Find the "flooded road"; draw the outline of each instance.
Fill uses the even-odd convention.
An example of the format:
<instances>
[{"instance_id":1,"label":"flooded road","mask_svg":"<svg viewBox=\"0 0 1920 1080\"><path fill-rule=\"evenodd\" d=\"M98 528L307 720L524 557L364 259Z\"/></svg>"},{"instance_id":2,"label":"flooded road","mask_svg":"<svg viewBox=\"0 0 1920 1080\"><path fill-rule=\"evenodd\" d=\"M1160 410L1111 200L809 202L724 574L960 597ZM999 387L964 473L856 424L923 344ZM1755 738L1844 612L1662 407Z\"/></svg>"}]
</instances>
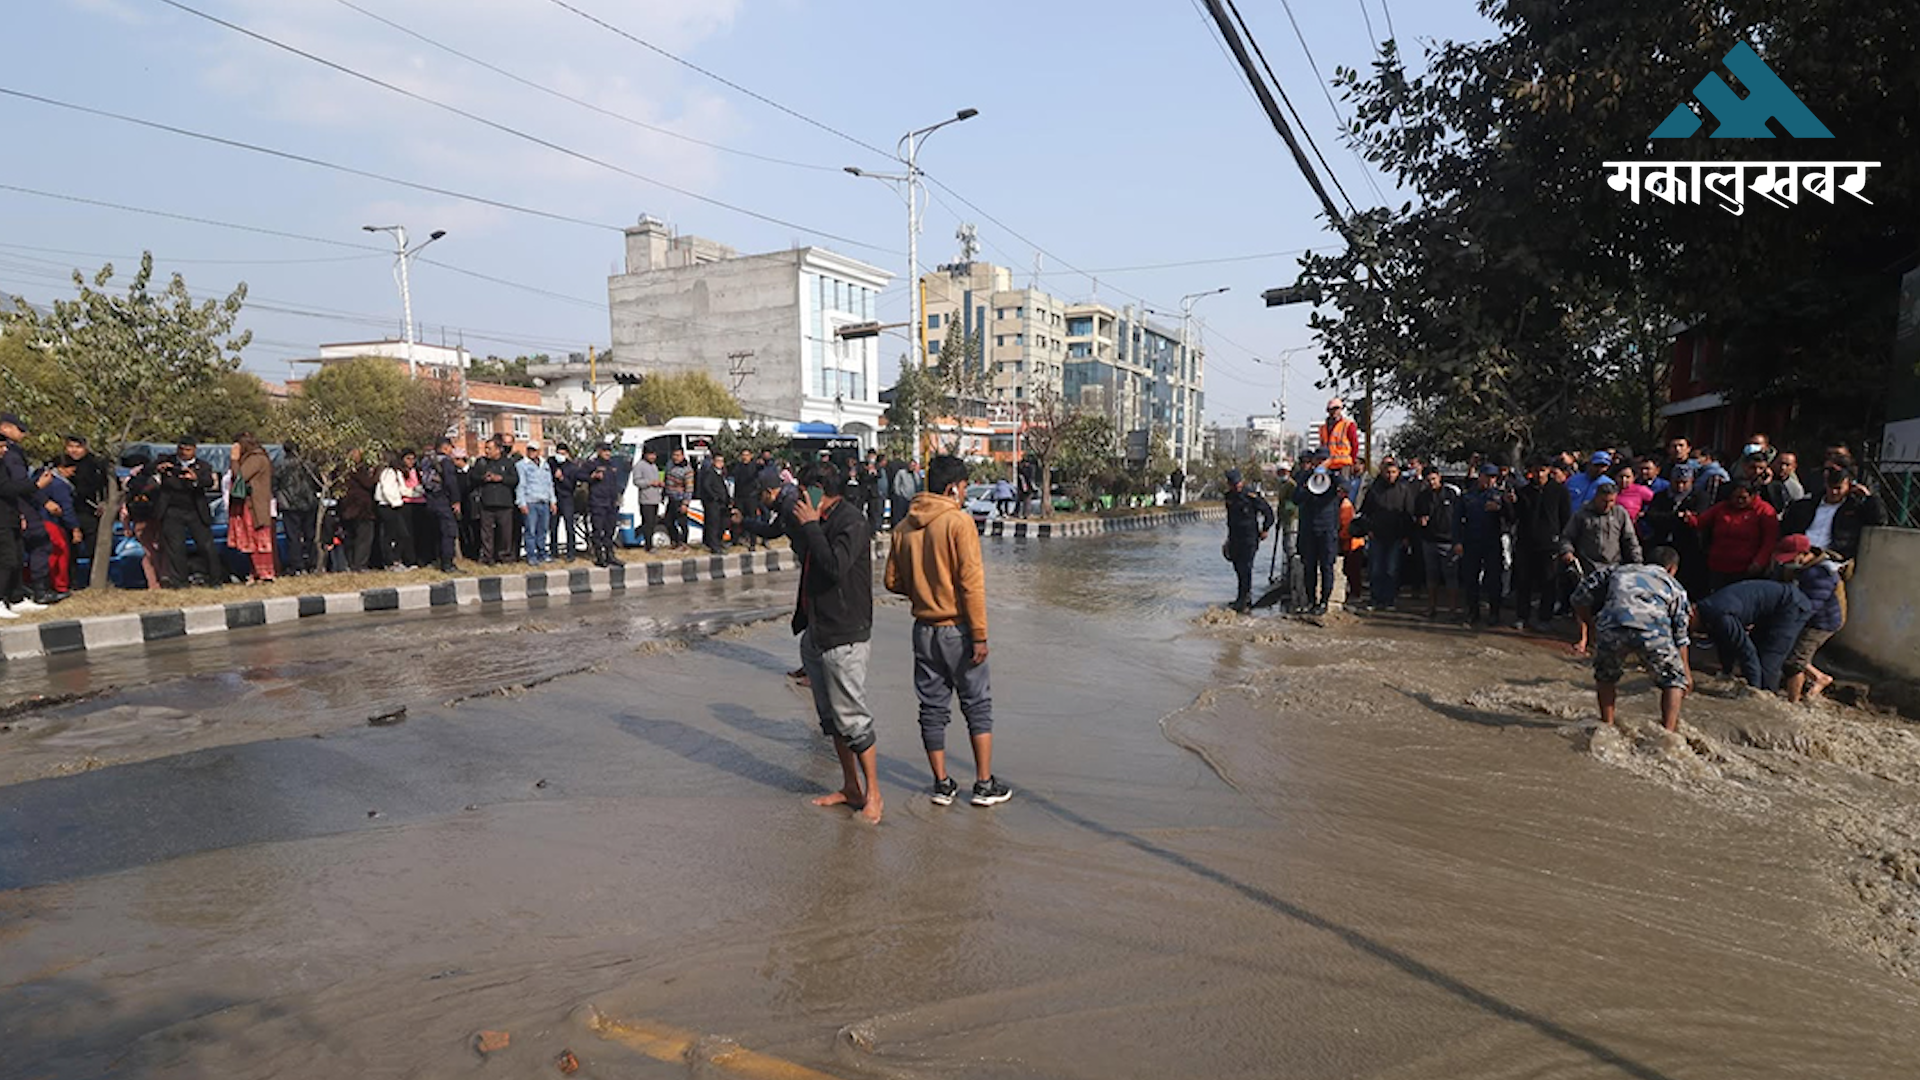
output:
<instances>
[{"instance_id":1,"label":"flooded road","mask_svg":"<svg viewBox=\"0 0 1920 1080\"><path fill-rule=\"evenodd\" d=\"M426 612L291 633L268 630L7 671L7 692L98 695L10 720L0 760L0 1077L429 1077L544 1074L569 1049L587 1077L689 1076L673 1031L713 1075L743 1075L738 1046L829 1077L1911 1077L1919 1072L1915 882L1920 745L1906 725L1826 706L1814 713L1710 690L1688 701L1689 739L1588 736L1585 670L1527 639L1338 620L1328 627L1203 614L1231 583L1213 530L1189 528L989 550L997 768L1017 794L995 810L930 805L912 701L905 607L881 603L871 679L888 816L878 829L804 803L839 776L802 695L788 684L790 576L453 617ZM1644 682L1628 679L1622 717L1652 717ZM473 1046L480 1030L509 1032L510 1045L483 1059Z\"/></svg>"}]
</instances>

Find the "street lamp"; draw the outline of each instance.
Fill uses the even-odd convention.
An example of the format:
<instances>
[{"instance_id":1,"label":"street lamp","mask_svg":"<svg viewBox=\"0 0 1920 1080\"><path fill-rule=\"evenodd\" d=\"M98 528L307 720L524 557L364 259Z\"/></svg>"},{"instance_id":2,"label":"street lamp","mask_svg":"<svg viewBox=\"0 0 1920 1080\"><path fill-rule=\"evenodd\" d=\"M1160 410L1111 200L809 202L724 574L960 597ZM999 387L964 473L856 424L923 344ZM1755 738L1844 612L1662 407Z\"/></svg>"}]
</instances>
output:
<instances>
[{"instance_id":1,"label":"street lamp","mask_svg":"<svg viewBox=\"0 0 1920 1080\"><path fill-rule=\"evenodd\" d=\"M978 109L963 108L950 118L928 126L910 131L899 140L896 147L896 159L906 166L905 174L887 174L871 172L854 166L846 166L843 170L854 177L867 178L904 186L909 213L908 218L909 238L908 248L909 270L908 278L909 324L919 326L913 338L918 344L917 366L924 366L926 362L926 342L924 313L918 310L919 276L917 241L921 230L920 171L917 166L917 153L932 133L944 127L978 116Z\"/></svg>"},{"instance_id":2,"label":"street lamp","mask_svg":"<svg viewBox=\"0 0 1920 1080\"><path fill-rule=\"evenodd\" d=\"M1185 295L1180 299L1181 319L1181 380L1192 381L1188 374L1192 361L1192 354L1189 338L1192 308L1199 300L1230 291L1230 285ZM1181 413L1185 415L1187 431L1191 433L1195 429L1194 412L1191 399L1183 402ZM1186 457L1186 446L1181 446L1182 456ZM1197 367L1190 368L1197 373Z\"/></svg>"},{"instance_id":3,"label":"street lamp","mask_svg":"<svg viewBox=\"0 0 1920 1080\"><path fill-rule=\"evenodd\" d=\"M393 235L396 245L396 273L402 298L405 336L404 347L410 378L417 376L413 348L415 335L411 308L409 264L414 257L428 246L446 235L446 230L434 230L426 241L409 249L405 227L400 225L379 226L365 225L362 230L372 233L385 232Z\"/></svg>"}]
</instances>

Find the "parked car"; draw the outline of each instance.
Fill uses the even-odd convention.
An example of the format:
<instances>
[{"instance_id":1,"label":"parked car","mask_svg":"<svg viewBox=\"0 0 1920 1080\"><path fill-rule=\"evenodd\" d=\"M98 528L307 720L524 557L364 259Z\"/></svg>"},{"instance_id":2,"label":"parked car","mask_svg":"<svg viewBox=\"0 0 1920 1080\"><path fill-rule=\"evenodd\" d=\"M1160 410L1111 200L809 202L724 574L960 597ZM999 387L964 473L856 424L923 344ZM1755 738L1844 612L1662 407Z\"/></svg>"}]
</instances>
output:
<instances>
[{"instance_id":1,"label":"parked car","mask_svg":"<svg viewBox=\"0 0 1920 1080\"><path fill-rule=\"evenodd\" d=\"M973 516L977 526L983 527L991 521L999 520L1002 516L998 504L992 499L993 485L984 483L970 484L966 491L965 509Z\"/></svg>"}]
</instances>

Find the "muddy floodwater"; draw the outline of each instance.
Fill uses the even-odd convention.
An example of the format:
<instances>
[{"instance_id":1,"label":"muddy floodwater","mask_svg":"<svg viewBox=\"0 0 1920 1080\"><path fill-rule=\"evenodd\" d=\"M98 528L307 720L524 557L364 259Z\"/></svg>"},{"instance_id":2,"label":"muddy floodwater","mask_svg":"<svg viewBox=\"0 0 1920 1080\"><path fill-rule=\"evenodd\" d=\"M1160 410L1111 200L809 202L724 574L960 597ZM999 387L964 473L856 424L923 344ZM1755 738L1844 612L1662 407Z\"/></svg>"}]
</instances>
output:
<instances>
[{"instance_id":1,"label":"muddy floodwater","mask_svg":"<svg viewBox=\"0 0 1920 1080\"><path fill-rule=\"evenodd\" d=\"M1656 706L1643 677L1622 686L1623 732L1592 732L1588 670L1538 638L1337 616L1324 625L1210 611L1232 585L1215 530L1197 527L988 549L997 770L1017 794L994 810L931 806L915 716L905 607L880 602L870 676L887 813L878 828L805 800L838 784L838 767L786 672L797 660L783 614L793 577L704 584L681 591L283 628L0 668L0 704L46 693L62 699L0 720L0 1077L396 1077L573 1076L1487 1078L1901 1078L1920 1072L1920 727L1834 704L1797 709L1705 679L1676 738L1649 730ZM973 778L956 718L951 763L963 786Z\"/></svg>"}]
</instances>

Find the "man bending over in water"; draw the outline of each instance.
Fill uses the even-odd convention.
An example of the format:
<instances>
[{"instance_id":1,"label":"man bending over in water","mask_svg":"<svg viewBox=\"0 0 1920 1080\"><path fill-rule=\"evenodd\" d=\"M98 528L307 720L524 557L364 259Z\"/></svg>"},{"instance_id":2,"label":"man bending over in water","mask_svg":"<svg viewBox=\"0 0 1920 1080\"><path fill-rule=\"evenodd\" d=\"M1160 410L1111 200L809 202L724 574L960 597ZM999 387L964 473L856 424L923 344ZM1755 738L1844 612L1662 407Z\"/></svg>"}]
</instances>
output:
<instances>
[{"instance_id":1,"label":"man bending over in water","mask_svg":"<svg viewBox=\"0 0 1920 1080\"><path fill-rule=\"evenodd\" d=\"M877 760L872 717L864 700L873 616L871 550L866 514L845 500L846 471L826 463L810 465L801 478L802 489L793 505L791 540L802 569L792 629L800 635L800 653L823 732L831 736L843 771L843 789L812 800L818 806L846 805L872 824L880 822L883 804L877 785Z\"/></svg>"},{"instance_id":2,"label":"man bending over in water","mask_svg":"<svg viewBox=\"0 0 1920 1080\"><path fill-rule=\"evenodd\" d=\"M1626 656L1636 654L1643 660L1660 690L1662 721L1667 731L1676 731L1682 702L1693 686L1688 656L1691 612L1687 593L1674 576L1680 562L1676 550L1662 546L1651 553L1651 563L1604 566L1585 576L1571 598L1580 624L1580 639L1573 651L1583 656L1592 640L1597 698L1602 723L1614 725L1618 682L1623 675Z\"/></svg>"}]
</instances>

